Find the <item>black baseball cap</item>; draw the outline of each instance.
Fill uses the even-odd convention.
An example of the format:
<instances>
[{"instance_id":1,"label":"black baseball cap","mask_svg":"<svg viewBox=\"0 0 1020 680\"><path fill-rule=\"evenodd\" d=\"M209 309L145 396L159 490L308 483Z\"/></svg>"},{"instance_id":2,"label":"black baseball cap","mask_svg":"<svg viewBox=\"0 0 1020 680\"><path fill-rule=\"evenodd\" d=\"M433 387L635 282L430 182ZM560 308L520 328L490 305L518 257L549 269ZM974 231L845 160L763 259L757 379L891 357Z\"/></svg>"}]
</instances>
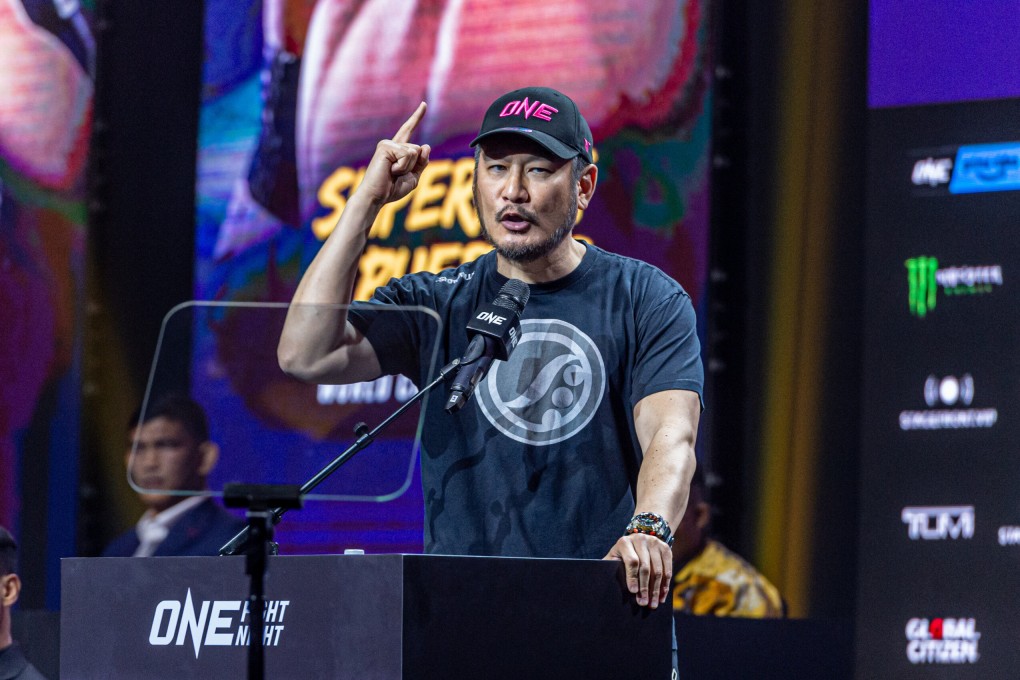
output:
<instances>
[{"instance_id":1,"label":"black baseball cap","mask_svg":"<svg viewBox=\"0 0 1020 680\"><path fill-rule=\"evenodd\" d=\"M497 98L487 109L479 134L471 141L472 148L484 139L497 134L520 134L530 138L557 156L565 160L580 156L589 163L593 162L592 156L593 140L590 128L573 101L561 92L547 87L527 87L512 91Z\"/></svg>"}]
</instances>

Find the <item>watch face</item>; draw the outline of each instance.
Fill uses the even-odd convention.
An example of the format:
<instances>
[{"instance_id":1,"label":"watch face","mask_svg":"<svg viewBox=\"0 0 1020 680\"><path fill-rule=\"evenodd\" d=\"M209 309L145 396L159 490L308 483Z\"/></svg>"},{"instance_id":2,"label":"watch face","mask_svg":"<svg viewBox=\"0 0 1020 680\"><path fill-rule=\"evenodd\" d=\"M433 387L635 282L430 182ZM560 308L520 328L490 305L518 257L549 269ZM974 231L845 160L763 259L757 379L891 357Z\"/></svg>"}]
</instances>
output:
<instances>
[{"instance_id":1,"label":"watch face","mask_svg":"<svg viewBox=\"0 0 1020 680\"><path fill-rule=\"evenodd\" d=\"M667 523L664 519L652 513L642 513L635 516L628 525L626 532L627 534L636 533L641 533L650 534L663 541L671 547L674 541Z\"/></svg>"},{"instance_id":2,"label":"watch face","mask_svg":"<svg viewBox=\"0 0 1020 680\"><path fill-rule=\"evenodd\" d=\"M638 515L631 520L631 528L636 531L647 532L658 534L663 530L662 522L656 518L643 515Z\"/></svg>"}]
</instances>

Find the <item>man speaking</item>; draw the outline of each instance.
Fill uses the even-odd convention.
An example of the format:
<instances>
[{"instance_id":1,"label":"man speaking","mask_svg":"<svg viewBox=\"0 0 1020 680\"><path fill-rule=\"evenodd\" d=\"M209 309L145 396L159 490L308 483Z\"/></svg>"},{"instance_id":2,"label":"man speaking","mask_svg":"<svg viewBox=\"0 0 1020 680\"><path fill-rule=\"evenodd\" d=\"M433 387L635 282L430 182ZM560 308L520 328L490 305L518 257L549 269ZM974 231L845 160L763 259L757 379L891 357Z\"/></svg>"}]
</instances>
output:
<instances>
[{"instance_id":1,"label":"man speaking","mask_svg":"<svg viewBox=\"0 0 1020 680\"><path fill-rule=\"evenodd\" d=\"M507 361L494 361L465 402L447 414L444 399L430 399L420 451L425 505L424 548L428 553L617 559L625 563L628 587L640 605L655 608L669 598L671 575L671 530L683 517L695 464L694 446L700 413L703 374L691 300L679 284L649 265L571 238L577 212L589 206L598 183L591 130L571 98L549 88L529 87L502 95L488 108L475 141L474 200L484 234L494 251L441 274L413 273L377 289L371 301L331 313L311 305L348 305L368 233L381 207L412 192L429 160L430 146L410 141L427 108L423 102L391 139L380 141L360 184L296 290L277 352L284 371L305 381L344 383L372 380L384 374L404 374L422 386L438 340L441 365L464 356L469 348L468 323L502 296L517 301L521 332ZM388 308L396 304L434 309L442 321L439 338L434 324ZM516 295L522 281L530 295Z\"/></svg>"}]
</instances>

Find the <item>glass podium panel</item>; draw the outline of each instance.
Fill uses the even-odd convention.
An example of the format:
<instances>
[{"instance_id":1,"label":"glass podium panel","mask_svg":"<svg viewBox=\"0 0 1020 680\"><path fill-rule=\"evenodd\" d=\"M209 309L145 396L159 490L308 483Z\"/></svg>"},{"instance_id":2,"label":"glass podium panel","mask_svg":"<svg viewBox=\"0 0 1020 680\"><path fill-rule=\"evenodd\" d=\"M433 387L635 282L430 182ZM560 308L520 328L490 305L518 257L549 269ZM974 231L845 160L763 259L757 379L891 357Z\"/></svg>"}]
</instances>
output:
<instances>
[{"instance_id":1,"label":"glass podium panel","mask_svg":"<svg viewBox=\"0 0 1020 680\"><path fill-rule=\"evenodd\" d=\"M342 385L339 380L305 381L283 372L276 353L285 319L322 330L308 335L328 347L348 310L337 305L291 306L285 303L191 302L177 306L164 319L144 398L136 418L128 468L129 485L140 494L221 496L228 483L303 485L359 439L355 433L373 429L418 394L419 384L438 374L436 346L418 347L419 357L405 357L404 365L416 367L423 375L370 376L373 354L357 356L350 365L354 375L371 379ZM305 495L305 499L381 503L399 498L412 485L427 395L383 429L369 446L352 457ZM413 333L415 338L440 338L440 318L429 308L369 305L376 323L388 333ZM207 434L200 425L187 428L188 413L197 409L207 417Z\"/></svg>"}]
</instances>

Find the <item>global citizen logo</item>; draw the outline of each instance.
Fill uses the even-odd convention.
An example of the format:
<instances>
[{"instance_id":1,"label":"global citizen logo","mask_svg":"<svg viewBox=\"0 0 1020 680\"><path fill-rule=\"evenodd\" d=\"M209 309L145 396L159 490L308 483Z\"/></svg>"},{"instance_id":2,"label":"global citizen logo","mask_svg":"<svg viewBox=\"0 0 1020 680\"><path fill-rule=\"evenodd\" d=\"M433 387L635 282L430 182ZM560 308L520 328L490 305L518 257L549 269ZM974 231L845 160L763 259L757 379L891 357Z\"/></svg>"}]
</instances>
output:
<instances>
[{"instance_id":1,"label":"global citizen logo","mask_svg":"<svg viewBox=\"0 0 1020 680\"><path fill-rule=\"evenodd\" d=\"M973 506L918 506L903 508L901 515L902 521L908 526L908 535L911 540L924 540L969 539L973 538L975 527L975 514Z\"/></svg>"},{"instance_id":2,"label":"global citizen logo","mask_svg":"<svg viewBox=\"0 0 1020 680\"><path fill-rule=\"evenodd\" d=\"M177 600L164 600L156 605L149 635L149 644L153 646L182 646L190 635L196 660L203 646L247 646L250 640L249 601L227 600L202 601L197 611L189 588L184 602ZM264 627L263 642L266 647L278 646L284 629L284 620L290 604L289 600L264 601Z\"/></svg>"},{"instance_id":3,"label":"global citizen logo","mask_svg":"<svg viewBox=\"0 0 1020 680\"><path fill-rule=\"evenodd\" d=\"M907 658L913 664L974 664L979 660L978 644L981 634L977 630L975 618L912 618L906 624L905 631L908 642L906 649Z\"/></svg>"},{"instance_id":4,"label":"global citizen logo","mask_svg":"<svg viewBox=\"0 0 1020 680\"><path fill-rule=\"evenodd\" d=\"M938 289L941 288L944 295L953 296L983 294L991 293L994 287L1003 285L1002 269L1000 265L940 267L936 257L921 256L905 260L908 282L908 303L911 314L919 318L923 318L936 307Z\"/></svg>"},{"instance_id":5,"label":"global citizen logo","mask_svg":"<svg viewBox=\"0 0 1020 680\"><path fill-rule=\"evenodd\" d=\"M942 377L931 375L925 381L923 392L925 402L929 408L925 410L904 410L899 415L900 428L905 431L916 430L965 429L990 428L997 422L998 413L996 408L944 408L942 407L971 406L975 396L975 382L972 376L968 373L960 377L950 375Z\"/></svg>"}]
</instances>

